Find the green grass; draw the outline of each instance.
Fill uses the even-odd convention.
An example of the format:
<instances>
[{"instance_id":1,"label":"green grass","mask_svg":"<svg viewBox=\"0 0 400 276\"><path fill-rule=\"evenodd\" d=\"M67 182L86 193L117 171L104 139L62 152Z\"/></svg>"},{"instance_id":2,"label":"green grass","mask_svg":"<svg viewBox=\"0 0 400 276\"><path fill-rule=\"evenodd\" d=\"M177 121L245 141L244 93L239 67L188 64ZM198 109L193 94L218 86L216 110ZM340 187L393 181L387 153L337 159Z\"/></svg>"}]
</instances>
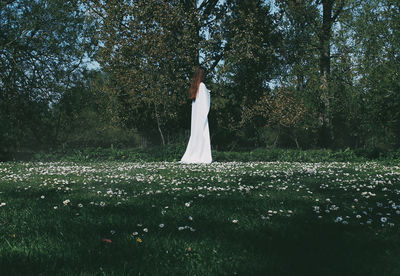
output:
<instances>
[{"instance_id":1,"label":"green grass","mask_svg":"<svg viewBox=\"0 0 400 276\"><path fill-rule=\"evenodd\" d=\"M12 162L0 163L0 270L3 275L235 275L400 275L400 167L376 162L363 163L229 162L217 162L210 165L183 165L171 162L80 162Z\"/></svg>"}]
</instances>

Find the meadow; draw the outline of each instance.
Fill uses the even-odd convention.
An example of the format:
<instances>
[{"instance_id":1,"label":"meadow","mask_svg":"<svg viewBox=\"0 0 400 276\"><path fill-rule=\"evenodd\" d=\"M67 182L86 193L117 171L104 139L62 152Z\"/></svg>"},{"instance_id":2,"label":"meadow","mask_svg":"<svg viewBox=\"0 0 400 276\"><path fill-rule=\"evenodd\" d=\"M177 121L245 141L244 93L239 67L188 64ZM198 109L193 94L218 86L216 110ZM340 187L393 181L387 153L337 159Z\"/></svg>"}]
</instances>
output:
<instances>
[{"instance_id":1,"label":"meadow","mask_svg":"<svg viewBox=\"0 0 400 276\"><path fill-rule=\"evenodd\" d=\"M79 161L75 162L0 162L0 275L400 275L400 165L379 162L215 162L210 165L185 165L174 162Z\"/></svg>"}]
</instances>

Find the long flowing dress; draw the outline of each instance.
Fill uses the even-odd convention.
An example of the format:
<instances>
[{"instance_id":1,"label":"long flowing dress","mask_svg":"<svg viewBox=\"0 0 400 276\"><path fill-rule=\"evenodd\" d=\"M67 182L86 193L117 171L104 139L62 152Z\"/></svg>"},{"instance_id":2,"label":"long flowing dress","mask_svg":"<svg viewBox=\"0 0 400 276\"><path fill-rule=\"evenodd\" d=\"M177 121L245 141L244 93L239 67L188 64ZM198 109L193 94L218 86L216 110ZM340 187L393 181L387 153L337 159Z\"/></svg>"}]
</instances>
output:
<instances>
[{"instance_id":1,"label":"long flowing dress","mask_svg":"<svg viewBox=\"0 0 400 276\"><path fill-rule=\"evenodd\" d=\"M185 152L180 162L183 163L212 163L210 140L208 119L208 115L210 107L210 91L206 88L205 84L201 82L199 86L198 91L196 98L192 103L191 124L191 129L189 141Z\"/></svg>"}]
</instances>

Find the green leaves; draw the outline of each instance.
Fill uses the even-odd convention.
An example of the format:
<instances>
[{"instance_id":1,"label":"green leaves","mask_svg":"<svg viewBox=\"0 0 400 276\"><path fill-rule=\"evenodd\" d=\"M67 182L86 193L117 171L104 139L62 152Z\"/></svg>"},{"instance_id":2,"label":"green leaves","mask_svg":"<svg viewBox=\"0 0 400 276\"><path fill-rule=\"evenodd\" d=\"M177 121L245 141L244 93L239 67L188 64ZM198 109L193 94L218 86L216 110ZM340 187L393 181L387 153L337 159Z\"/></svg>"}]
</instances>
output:
<instances>
[{"instance_id":1,"label":"green leaves","mask_svg":"<svg viewBox=\"0 0 400 276\"><path fill-rule=\"evenodd\" d=\"M103 45L100 49L98 55L98 60L109 77L105 90L115 104L113 111L124 125L138 129L151 135L158 131L164 144L164 134L174 133L178 129L182 129L184 118L190 115L189 106L187 100L187 92L193 67L199 63L199 56L203 55L206 62L214 62L209 58L217 55L219 49L218 44L218 38L205 38L211 34L217 37L219 26L217 16L220 8L216 1L208 1L196 7L190 1L170 1L148 0L135 2L125 1L114 1L103 3L96 1L87 1L97 18L100 26L100 39Z\"/></svg>"},{"instance_id":2,"label":"green leaves","mask_svg":"<svg viewBox=\"0 0 400 276\"><path fill-rule=\"evenodd\" d=\"M0 8L1 17L0 26L0 121L7 121L8 126L0 131L0 149L18 148L24 145L32 145L49 142L54 137L52 133L55 125L48 107L57 102L67 88L73 86L84 68L84 59L90 58L96 45L92 41L90 35L93 31L93 26L81 8L81 1L77 0L63 1L37 1L18 0L14 1L2 1ZM14 142L10 143L7 137L11 137Z\"/></svg>"}]
</instances>

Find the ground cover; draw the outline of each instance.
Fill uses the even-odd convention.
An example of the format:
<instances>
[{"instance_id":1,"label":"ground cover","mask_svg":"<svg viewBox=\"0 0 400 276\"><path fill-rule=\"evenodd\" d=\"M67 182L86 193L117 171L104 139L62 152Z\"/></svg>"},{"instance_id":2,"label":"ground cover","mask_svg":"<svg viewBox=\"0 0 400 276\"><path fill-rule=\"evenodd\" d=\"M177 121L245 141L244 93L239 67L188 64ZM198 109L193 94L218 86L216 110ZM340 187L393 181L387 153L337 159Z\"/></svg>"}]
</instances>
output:
<instances>
[{"instance_id":1,"label":"ground cover","mask_svg":"<svg viewBox=\"0 0 400 276\"><path fill-rule=\"evenodd\" d=\"M217 274L262 275L400 275L400 166L374 162L359 163L341 162L313 163L285 162L216 162L210 165L184 165L173 162L10 162L0 163L0 270L10 275L136 275L140 274L163 275L212 275Z\"/></svg>"}]
</instances>

